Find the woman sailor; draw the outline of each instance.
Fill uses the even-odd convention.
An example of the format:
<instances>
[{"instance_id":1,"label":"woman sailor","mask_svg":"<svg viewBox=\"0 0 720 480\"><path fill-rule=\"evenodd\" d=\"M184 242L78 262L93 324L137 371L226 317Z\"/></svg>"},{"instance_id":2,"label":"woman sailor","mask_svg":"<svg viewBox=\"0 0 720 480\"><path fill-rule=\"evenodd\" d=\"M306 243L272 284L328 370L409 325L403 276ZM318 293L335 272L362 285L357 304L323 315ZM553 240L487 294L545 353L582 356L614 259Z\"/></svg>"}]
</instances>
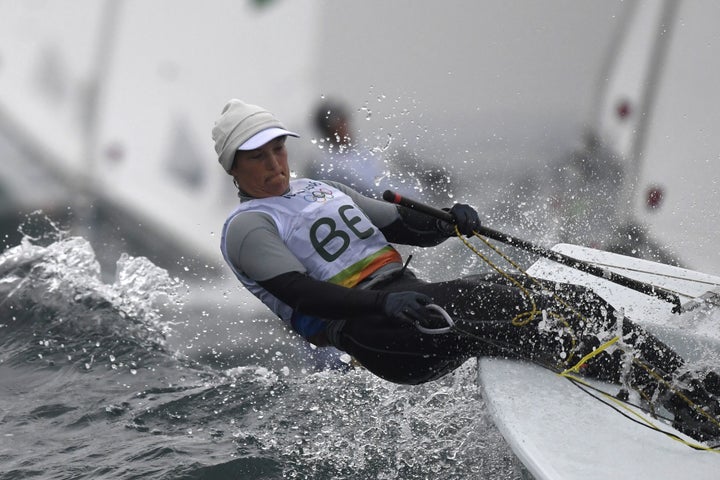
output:
<instances>
[{"instance_id":1,"label":"woman sailor","mask_svg":"<svg viewBox=\"0 0 720 480\"><path fill-rule=\"evenodd\" d=\"M477 211L468 205L458 203L447 209L456 222L454 226L410 209L364 196L341 183L307 178L291 180L285 139L296 136L265 108L230 99L211 132L220 164L238 187L240 203L225 221L221 242L223 256L238 279L302 337L317 346L333 346L347 353L377 376L396 383L416 384L436 379L452 371L472 356L502 356L529 359L557 369L571 366L600 345L614 331L617 318L614 309L590 291L579 286L512 282L501 276L472 276L434 283L420 279L404 264L393 243L432 248L457 233L470 236L481 226ZM623 341L634 346L630 354L667 378L684 364L681 358L665 345L624 318ZM584 374L619 382L625 350L606 348L581 365ZM627 381L649 399L656 393L669 409L680 410L680 403L641 368L634 368ZM699 419L691 433L701 438L720 437L720 429Z\"/></svg>"}]
</instances>

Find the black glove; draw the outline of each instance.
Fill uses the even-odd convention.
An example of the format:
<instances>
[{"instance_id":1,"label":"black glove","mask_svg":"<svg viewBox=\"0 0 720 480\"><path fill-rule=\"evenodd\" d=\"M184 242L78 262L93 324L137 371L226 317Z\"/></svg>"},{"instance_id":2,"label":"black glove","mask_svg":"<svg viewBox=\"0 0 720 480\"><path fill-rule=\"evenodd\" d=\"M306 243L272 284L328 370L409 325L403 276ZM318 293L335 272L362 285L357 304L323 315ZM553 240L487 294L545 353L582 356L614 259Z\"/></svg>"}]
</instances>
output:
<instances>
[{"instance_id":1,"label":"black glove","mask_svg":"<svg viewBox=\"0 0 720 480\"><path fill-rule=\"evenodd\" d=\"M479 216L476 210L470 206L465 204L455 204L451 209L443 209L449 212L453 217L460 233L467 236L471 236L473 232L479 230L481 223ZM454 226L444 221L438 221L437 229L449 236L454 234Z\"/></svg>"},{"instance_id":2,"label":"black glove","mask_svg":"<svg viewBox=\"0 0 720 480\"><path fill-rule=\"evenodd\" d=\"M386 297L383 307L383 313L387 316L394 319L413 324L422 320L427 316L428 312L426 306L432 302L431 298L421 293L411 291L390 293Z\"/></svg>"}]
</instances>

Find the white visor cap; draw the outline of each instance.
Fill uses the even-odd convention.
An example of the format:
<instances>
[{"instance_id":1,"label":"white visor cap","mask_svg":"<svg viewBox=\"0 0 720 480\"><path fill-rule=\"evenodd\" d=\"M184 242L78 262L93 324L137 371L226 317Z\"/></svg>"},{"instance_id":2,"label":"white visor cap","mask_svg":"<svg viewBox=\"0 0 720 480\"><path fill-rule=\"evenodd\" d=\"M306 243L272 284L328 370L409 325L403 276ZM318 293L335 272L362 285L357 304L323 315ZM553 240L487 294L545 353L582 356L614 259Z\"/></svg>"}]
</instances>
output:
<instances>
[{"instance_id":1,"label":"white visor cap","mask_svg":"<svg viewBox=\"0 0 720 480\"><path fill-rule=\"evenodd\" d=\"M261 131L254 135L238 147L237 150L241 150L245 151L249 150L253 150L262 146L280 136L289 136L298 137L299 135L293 132L277 127L272 127Z\"/></svg>"}]
</instances>

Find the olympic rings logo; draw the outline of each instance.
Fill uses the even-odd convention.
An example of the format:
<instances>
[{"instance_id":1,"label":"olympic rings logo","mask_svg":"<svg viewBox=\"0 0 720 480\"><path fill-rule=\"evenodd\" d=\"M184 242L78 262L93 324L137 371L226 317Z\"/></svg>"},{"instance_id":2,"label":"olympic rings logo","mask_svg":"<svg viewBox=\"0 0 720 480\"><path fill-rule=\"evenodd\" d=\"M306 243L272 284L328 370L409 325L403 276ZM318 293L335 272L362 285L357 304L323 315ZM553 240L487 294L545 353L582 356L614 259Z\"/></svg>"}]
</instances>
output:
<instances>
[{"instance_id":1,"label":"olympic rings logo","mask_svg":"<svg viewBox=\"0 0 720 480\"><path fill-rule=\"evenodd\" d=\"M319 188L319 189L309 192L303 196L304 200L310 203L317 202L324 202L333 198L334 198L332 191L325 188Z\"/></svg>"}]
</instances>

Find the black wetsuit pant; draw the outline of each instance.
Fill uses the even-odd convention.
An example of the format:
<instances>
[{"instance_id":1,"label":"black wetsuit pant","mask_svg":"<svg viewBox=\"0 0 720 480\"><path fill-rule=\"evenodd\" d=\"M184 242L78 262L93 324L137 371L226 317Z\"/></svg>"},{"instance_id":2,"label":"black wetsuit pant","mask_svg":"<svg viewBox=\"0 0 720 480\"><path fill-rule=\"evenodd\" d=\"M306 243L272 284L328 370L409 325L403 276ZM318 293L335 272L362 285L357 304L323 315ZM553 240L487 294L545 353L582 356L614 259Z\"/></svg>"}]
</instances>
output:
<instances>
[{"instance_id":1,"label":"black wetsuit pant","mask_svg":"<svg viewBox=\"0 0 720 480\"><path fill-rule=\"evenodd\" d=\"M351 355L371 372L388 381L404 384L417 384L436 379L452 371L473 356L494 356L529 359L556 368L573 365L586 354L595 348L617 328L616 311L590 290L579 286L546 282L541 290L529 282L525 291L500 276L471 276L444 282L429 283L417 278L409 271L401 276L380 283L370 288L388 291L417 291L427 295L447 312L457 324L456 330L440 334L424 334L415 326L379 316L352 320L335 320L328 327L328 338L333 345ZM624 341L636 346L641 356L658 370L670 373L684 363L672 350L626 319L622 322ZM620 381L621 351L613 355L605 353L588 362L585 374L611 381ZM533 308L526 292L530 293L538 309L544 309L554 315L538 315L524 326L515 325L511 320ZM448 325L435 319L437 327Z\"/></svg>"},{"instance_id":2,"label":"black wetsuit pant","mask_svg":"<svg viewBox=\"0 0 720 480\"><path fill-rule=\"evenodd\" d=\"M350 354L375 375L395 383L417 384L436 379L452 371L472 356L493 356L527 359L559 371L576 365L590 352L596 353L585 361L580 371L583 375L626 385L638 392L652 405L661 404L674 415L673 426L699 440L720 439L720 375L712 372L698 382L680 368L685 362L672 349L626 318L619 318L616 311L592 291L581 286L543 282L540 288L530 281L520 289L501 276L472 276L445 282L427 283L407 273L371 287L388 291L418 291L428 295L452 317L458 327L446 333L430 334L421 332L416 326L382 317L331 321L327 328L327 336L330 343ZM533 309L528 296L533 298L536 308L548 312L532 318L517 316ZM621 329L622 344L596 350L602 343L618 335ZM679 378L689 380L688 387L677 387L673 380ZM516 317L525 325L517 325L513 321ZM688 399L703 410L691 406ZM437 321L437 327L448 325Z\"/></svg>"}]
</instances>

